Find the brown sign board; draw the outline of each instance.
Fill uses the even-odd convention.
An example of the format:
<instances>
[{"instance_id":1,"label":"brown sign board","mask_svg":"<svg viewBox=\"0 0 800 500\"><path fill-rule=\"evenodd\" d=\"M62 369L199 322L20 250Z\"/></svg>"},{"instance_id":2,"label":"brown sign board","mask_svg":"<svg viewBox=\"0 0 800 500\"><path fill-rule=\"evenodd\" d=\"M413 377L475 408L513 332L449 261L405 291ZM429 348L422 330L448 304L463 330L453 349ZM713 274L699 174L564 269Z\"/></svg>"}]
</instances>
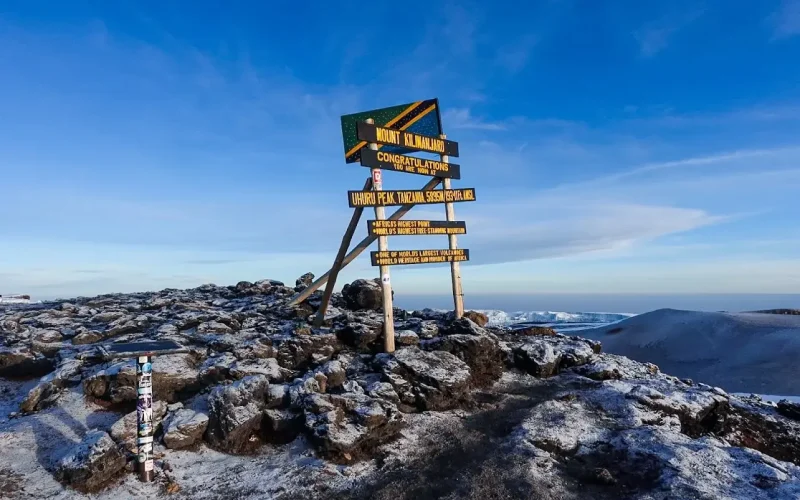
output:
<instances>
[{"instance_id":1,"label":"brown sign board","mask_svg":"<svg viewBox=\"0 0 800 500\"><path fill-rule=\"evenodd\" d=\"M459 156L459 152L458 143L444 139L417 134L401 130L397 130L363 122L357 122L357 135L359 140L373 143L382 144L405 148L411 151L422 151L457 157Z\"/></svg>"},{"instance_id":2,"label":"brown sign board","mask_svg":"<svg viewBox=\"0 0 800 500\"><path fill-rule=\"evenodd\" d=\"M384 236L427 235L435 235L466 234L466 221L440 221L418 220L400 220L368 220L368 227L369 235Z\"/></svg>"},{"instance_id":3,"label":"brown sign board","mask_svg":"<svg viewBox=\"0 0 800 500\"><path fill-rule=\"evenodd\" d=\"M373 266L382 266L420 264L444 263L469 261L469 249L431 249L429 250L408 250L374 251L370 253Z\"/></svg>"},{"instance_id":4,"label":"brown sign board","mask_svg":"<svg viewBox=\"0 0 800 500\"><path fill-rule=\"evenodd\" d=\"M462 202L475 201L475 188L462 188L460 189L422 190L395 190L373 191L348 191L348 200L350 208L361 207L388 206L414 204L428 204Z\"/></svg>"},{"instance_id":5,"label":"brown sign board","mask_svg":"<svg viewBox=\"0 0 800 500\"><path fill-rule=\"evenodd\" d=\"M460 166L456 164L447 163L439 161L408 156L390 152L378 151L366 148L361 151L360 164L366 167L397 171L415 174L446 178L460 179Z\"/></svg>"}]
</instances>

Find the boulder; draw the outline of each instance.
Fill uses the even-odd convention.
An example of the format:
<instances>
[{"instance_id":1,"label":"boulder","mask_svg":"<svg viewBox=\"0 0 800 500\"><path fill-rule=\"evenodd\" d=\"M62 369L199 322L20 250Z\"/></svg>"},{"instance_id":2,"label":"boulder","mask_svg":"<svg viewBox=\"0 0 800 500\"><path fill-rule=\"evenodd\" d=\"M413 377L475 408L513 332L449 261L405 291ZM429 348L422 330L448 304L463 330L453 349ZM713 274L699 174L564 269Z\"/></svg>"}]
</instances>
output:
<instances>
[{"instance_id":1,"label":"boulder","mask_svg":"<svg viewBox=\"0 0 800 500\"><path fill-rule=\"evenodd\" d=\"M81 492L90 493L98 491L126 467L126 457L106 432L98 430L90 430L79 444L60 460L56 472L56 477L62 482Z\"/></svg>"},{"instance_id":2,"label":"boulder","mask_svg":"<svg viewBox=\"0 0 800 500\"><path fill-rule=\"evenodd\" d=\"M413 396L413 404L420 410L446 410L458 407L468 400L471 375L469 367L462 360L446 351L424 351L414 346L395 351L393 356L382 354L376 356L376 361L401 398L407 393Z\"/></svg>"},{"instance_id":3,"label":"boulder","mask_svg":"<svg viewBox=\"0 0 800 500\"><path fill-rule=\"evenodd\" d=\"M294 290L297 292L303 291L313 283L315 277L313 273L308 272L299 277L296 281L296 285Z\"/></svg>"},{"instance_id":4,"label":"boulder","mask_svg":"<svg viewBox=\"0 0 800 500\"><path fill-rule=\"evenodd\" d=\"M208 442L212 445L224 451L234 453L246 451L253 436L259 434L262 421L262 417L269 383L265 375L252 375L244 378L229 385L216 387L208 396L209 419L205 435Z\"/></svg>"},{"instance_id":5,"label":"boulder","mask_svg":"<svg viewBox=\"0 0 800 500\"><path fill-rule=\"evenodd\" d=\"M164 443L167 448L175 449L184 448L192 445L201 439L208 426L209 418L206 413L189 409L180 409L169 417L164 425L164 432L163 439Z\"/></svg>"},{"instance_id":6,"label":"boulder","mask_svg":"<svg viewBox=\"0 0 800 500\"><path fill-rule=\"evenodd\" d=\"M711 413L716 426L712 428L716 434L723 438L732 445L751 448L779 460L800 465L800 423L785 417L775 408L731 401L730 405L718 404L709 410L704 417Z\"/></svg>"},{"instance_id":7,"label":"boulder","mask_svg":"<svg viewBox=\"0 0 800 500\"><path fill-rule=\"evenodd\" d=\"M560 352L556 353L551 344L544 342L522 344L513 350L514 362L517 367L536 377L543 378L552 376L557 373L560 360Z\"/></svg>"},{"instance_id":8,"label":"boulder","mask_svg":"<svg viewBox=\"0 0 800 500\"><path fill-rule=\"evenodd\" d=\"M555 337L545 337L533 336L523 337L521 342L513 343L511 347L513 362L516 367L536 377L543 378L555 375L562 369L585 365L593 360L597 347L593 342L576 337L567 337L559 335Z\"/></svg>"},{"instance_id":9,"label":"boulder","mask_svg":"<svg viewBox=\"0 0 800 500\"><path fill-rule=\"evenodd\" d=\"M72 340L73 345L82 345L94 343L101 341L103 337L101 333L94 331L90 331L77 334Z\"/></svg>"},{"instance_id":10,"label":"boulder","mask_svg":"<svg viewBox=\"0 0 800 500\"><path fill-rule=\"evenodd\" d=\"M475 311L471 310L467 311L463 314L463 318L469 319L476 324L481 327L486 326L488 322L488 318L485 314Z\"/></svg>"},{"instance_id":11,"label":"boulder","mask_svg":"<svg viewBox=\"0 0 800 500\"><path fill-rule=\"evenodd\" d=\"M111 437L128 451L135 454L137 450L136 437L137 439L137 410L127 414L111 426L110 433ZM163 419L167 411L167 404L163 401L155 401L152 406L153 412L153 418L152 422L154 435L160 430Z\"/></svg>"},{"instance_id":12,"label":"boulder","mask_svg":"<svg viewBox=\"0 0 800 500\"><path fill-rule=\"evenodd\" d=\"M240 379L252 375L262 375L266 376L270 383L275 382L282 382L291 376L292 371L280 366L276 358L262 358L260 359L247 359L234 362L229 368L229 374L231 378Z\"/></svg>"},{"instance_id":13,"label":"boulder","mask_svg":"<svg viewBox=\"0 0 800 500\"><path fill-rule=\"evenodd\" d=\"M303 429L304 417L303 413L290 409L276 409L273 408L264 410L264 416L262 434L264 441L276 444L284 444L293 441Z\"/></svg>"},{"instance_id":14,"label":"boulder","mask_svg":"<svg viewBox=\"0 0 800 500\"><path fill-rule=\"evenodd\" d=\"M455 335L459 334L480 336L483 335L487 335L487 331L467 317L463 317L452 322L440 332L444 335Z\"/></svg>"},{"instance_id":15,"label":"boulder","mask_svg":"<svg viewBox=\"0 0 800 500\"><path fill-rule=\"evenodd\" d=\"M395 330L395 342L397 346L412 346L419 345L420 339L418 335L414 331L408 330Z\"/></svg>"},{"instance_id":16,"label":"boulder","mask_svg":"<svg viewBox=\"0 0 800 500\"><path fill-rule=\"evenodd\" d=\"M368 315L359 313L349 313L345 315L345 326L336 331L337 338L343 343L355 349L360 352L376 352L380 348L383 331L383 321Z\"/></svg>"},{"instance_id":17,"label":"boulder","mask_svg":"<svg viewBox=\"0 0 800 500\"><path fill-rule=\"evenodd\" d=\"M44 330L37 330L30 333L31 341L44 344L57 343L61 342L63 339L63 335L59 331L46 329Z\"/></svg>"},{"instance_id":18,"label":"boulder","mask_svg":"<svg viewBox=\"0 0 800 500\"><path fill-rule=\"evenodd\" d=\"M55 403L63 388L67 386L74 377L78 376L76 383L80 380L79 376L83 363L81 360L73 359L66 359L61 361L55 370L41 379L39 383L33 388L29 392L21 404L19 409L23 412L30 412L43 409Z\"/></svg>"},{"instance_id":19,"label":"boulder","mask_svg":"<svg viewBox=\"0 0 800 500\"><path fill-rule=\"evenodd\" d=\"M342 290L342 294L347 308L354 310L378 310L382 308L382 285L376 280L358 279L349 284L345 284Z\"/></svg>"},{"instance_id":20,"label":"boulder","mask_svg":"<svg viewBox=\"0 0 800 500\"><path fill-rule=\"evenodd\" d=\"M273 409L284 407L289 404L289 395L288 386L284 384L270 384L266 396L266 408Z\"/></svg>"},{"instance_id":21,"label":"boulder","mask_svg":"<svg viewBox=\"0 0 800 500\"><path fill-rule=\"evenodd\" d=\"M348 463L371 455L374 448L395 438L405 425L404 417L393 404L385 400L370 397L364 394L346 393L339 395L316 395L312 398L307 398L304 403L305 413L305 426L310 435L311 439L323 456L336 463Z\"/></svg>"},{"instance_id":22,"label":"boulder","mask_svg":"<svg viewBox=\"0 0 800 500\"><path fill-rule=\"evenodd\" d=\"M346 371L341 362L337 360L327 361L327 363L321 367L319 371L326 376L328 388L337 388L342 386L346 380Z\"/></svg>"},{"instance_id":23,"label":"boulder","mask_svg":"<svg viewBox=\"0 0 800 500\"><path fill-rule=\"evenodd\" d=\"M777 404L777 412L782 415L793 420L800 421L800 403L792 402L788 400L780 400Z\"/></svg>"},{"instance_id":24,"label":"boulder","mask_svg":"<svg viewBox=\"0 0 800 500\"><path fill-rule=\"evenodd\" d=\"M496 339L488 335L475 335L455 334L441 337L425 342L423 349L445 351L451 353L463 361L469 366L471 374L471 384L475 387L485 387L497 380L503 374L505 356Z\"/></svg>"},{"instance_id":25,"label":"boulder","mask_svg":"<svg viewBox=\"0 0 800 500\"><path fill-rule=\"evenodd\" d=\"M342 348L337 334L329 333L319 333L310 330L308 335L294 336L287 336L275 340L276 357L280 366L292 370L299 370L306 369L312 364L320 364L328 360Z\"/></svg>"},{"instance_id":26,"label":"boulder","mask_svg":"<svg viewBox=\"0 0 800 500\"><path fill-rule=\"evenodd\" d=\"M554 336L559 334L552 328L534 325L526 326L512 329L512 333L516 335L531 336Z\"/></svg>"},{"instance_id":27,"label":"boulder","mask_svg":"<svg viewBox=\"0 0 800 500\"><path fill-rule=\"evenodd\" d=\"M153 391L155 400L164 400L171 403L198 392L204 385L201 379L200 372L196 367L196 358L190 353L159 356L155 356L152 363L153 375ZM136 368L133 360L126 360L113 363L105 368L97 371L83 380L84 391L87 395L117 403L125 401L132 401L136 399Z\"/></svg>"},{"instance_id":28,"label":"boulder","mask_svg":"<svg viewBox=\"0 0 800 500\"><path fill-rule=\"evenodd\" d=\"M0 376L8 378L21 378L41 376L53 371L55 365L54 361L23 347L11 347L11 348L0 346Z\"/></svg>"}]
</instances>

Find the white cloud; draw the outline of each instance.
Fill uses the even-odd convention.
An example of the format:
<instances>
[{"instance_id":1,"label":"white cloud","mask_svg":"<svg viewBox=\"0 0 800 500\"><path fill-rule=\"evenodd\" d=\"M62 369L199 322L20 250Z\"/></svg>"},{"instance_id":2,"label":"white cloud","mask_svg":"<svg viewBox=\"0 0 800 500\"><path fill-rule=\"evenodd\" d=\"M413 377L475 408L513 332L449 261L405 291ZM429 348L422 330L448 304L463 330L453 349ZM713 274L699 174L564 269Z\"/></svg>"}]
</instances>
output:
<instances>
[{"instance_id":1,"label":"white cloud","mask_svg":"<svg viewBox=\"0 0 800 500\"><path fill-rule=\"evenodd\" d=\"M800 34L800 0L783 0L778 10L773 13L769 19L773 26L773 40L785 39Z\"/></svg>"},{"instance_id":2,"label":"white cloud","mask_svg":"<svg viewBox=\"0 0 800 500\"><path fill-rule=\"evenodd\" d=\"M667 47L671 39L675 33L684 28L700 17L703 13L702 8L684 13L667 15L656 21L648 23L632 33L639 45L639 49L642 56L648 58L653 56Z\"/></svg>"},{"instance_id":3,"label":"white cloud","mask_svg":"<svg viewBox=\"0 0 800 500\"><path fill-rule=\"evenodd\" d=\"M578 205L552 206L544 211L544 204L534 201L530 203L521 202L514 205L482 207L480 219L465 218L473 235L468 238L469 247L474 250L473 264L490 264L567 256L604 251L613 251L671 234L695 229L724 221L725 217L712 215L700 210L633 204L593 202Z\"/></svg>"},{"instance_id":4,"label":"white cloud","mask_svg":"<svg viewBox=\"0 0 800 500\"><path fill-rule=\"evenodd\" d=\"M472 129L498 131L506 128L504 124L493 122L488 122L476 117L472 116L470 109L466 108L448 108L443 114L442 121L446 124L448 128L461 129Z\"/></svg>"},{"instance_id":5,"label":"white cloud","mask_svg":"<svg viewBox=\"0 0 800 500\"><path fill-rule=\"evenodd\" d=\"M538 37L531 34L527 34L512 42L498 49L496 56L497 63L511 74L515 74L525 67L538 41Z\"/></svg>"}]
</instances>

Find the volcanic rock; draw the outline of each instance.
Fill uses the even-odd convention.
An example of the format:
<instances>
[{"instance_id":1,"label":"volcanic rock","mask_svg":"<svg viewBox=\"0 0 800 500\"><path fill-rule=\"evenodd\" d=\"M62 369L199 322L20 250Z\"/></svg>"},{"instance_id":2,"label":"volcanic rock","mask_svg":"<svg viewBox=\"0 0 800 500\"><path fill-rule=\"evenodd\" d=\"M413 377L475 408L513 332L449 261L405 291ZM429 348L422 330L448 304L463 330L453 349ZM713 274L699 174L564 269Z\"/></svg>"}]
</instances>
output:
<instances>
[{"instance_id":1,"label":"volcanic rock","mask_svg":"<svg viewBox=\"0 0 800 500\"><path fill-rule=\"evenodd\" d=\"M11 378L21 378L35 376L41 376L53 370L54 366L54 361L33 352L28 348L17 346L9 348L0 346L0 376Z\"/></svg>"},{"instance_id":2,"label":"volcanic rock","mask_svg":"<svg viewBox=\"0 0 800 500\"><path fill-rule=\"evenodd\" d=\"M372 398L363 394L346 393L341 395L317 395L306 400L305 425L309 432L312 440L317 446L321 453L334 462L345 463L367 457L376 446L391 441L406 424L402 415L394 405L382 399Z\"/></svg>"},{"instance_id":3,"label":"volcanic rock","mask_svg":"<svg viewBox=\"0 0 800 500\"><path fill-rule=\"evenodd\" d=\"M471 376L470 368L457 357L445 351L424 351L414 347L396 350L393 357L382 353L376 357L376 361L399 394L409 391L414 397L414 405L421 410L444 410L457 407L469 399L468 392Z\"/></svg>"},{"instance_id":4,"label":"volcanic rock","mask_svg":"<svg viewBox=\"0 0 800 500\"><path fill-rule=\"evenodd\" d=\"M449 352L463 361L469 366L471 374L471 384L475 387L485 387L499 378L504 370L504 355L497 340L485 334L477 335L454 334L425 342L423 348L427 350L439 350Z\"/></svg>"},{"instance_id":5,"label":"volcanic rock","mask_svg":"<svg viewBox=\"0 0 800 500\"><path fill-rule=\"evenodd\" d=\"M482 327L486 326L489 320L486 314L472 310L464 312L463 317L470 320L479 326Z\"/></svg>"},{"instance_id":6,"label":"volcanic rock","mask_svg":"<svg viewBox=\"0 0 800 500\"><path fill-rule=\"evenodd\" d=\"M208 426L209 418L206 413L190 409L179 409L168 418L164 425L164 431L163 440L166 447L174 449L183 448L190 446L201 439Z\"/></svg>"},{"instance_id":7,"label":"volcanic rock","mask_svg":"<svg viewBox=\"0 0 800 500\"><path fill-rule=\"evenodd\" d=\"M345 284L341 292L347 308L354 310L380 310L382 307L382 285L376 280L358 279L349 284Z\"/></svg>"},{"instance_id":8,"label":"volcanic rock","mask_svg":"<svg viewBox=\"0 0 800 500\"><path fill-rule=\"evenodd\" d=\"M235 453L245 451L252 436L259 433L262 421L262 414L265 404L268 381L264 375L252 375L244 378L227 386L218 386L208 395L209 421L205 435L208 442L224 451Z\"/></svg>"},{"instance_id":9,"label":"volcanic rock","mask_svg":"<svg viewBox=\"0 0 800 500\"><path fill-rule=\"evenodd\" d=\"M99 430L90 430L81 441L59 462L56 474L59 480L82 492L96 492L117 475L126 465L126 458L111 438L107 433Z\"/></svg>"}]
</instances>

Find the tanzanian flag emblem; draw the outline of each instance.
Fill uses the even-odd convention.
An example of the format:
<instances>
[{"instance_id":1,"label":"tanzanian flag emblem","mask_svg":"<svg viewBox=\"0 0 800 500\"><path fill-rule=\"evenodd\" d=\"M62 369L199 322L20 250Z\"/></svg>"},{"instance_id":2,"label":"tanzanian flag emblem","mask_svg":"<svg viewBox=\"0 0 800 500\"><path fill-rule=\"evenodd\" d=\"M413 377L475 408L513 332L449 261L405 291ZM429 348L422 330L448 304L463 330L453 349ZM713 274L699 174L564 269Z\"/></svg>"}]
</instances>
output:
<instances>
[{"instance_id":1,"label":"tanzanian flag emblem","mask_svg":"<svg viewBox=\"0 0 800 500\"><path fill-rule=\"evenodd\" d=\"M397 130L402 130L426 136L437 137L443 133L439 108L438 98L346 115L341 116L341 122L346 163L360 162L360 151L367 143L358 139L356 123L372 117L376 125ZM379 150L394 153L406 153L416 151L411 149L395 146L378 144Z\"/></svg>"}]
</instances>

